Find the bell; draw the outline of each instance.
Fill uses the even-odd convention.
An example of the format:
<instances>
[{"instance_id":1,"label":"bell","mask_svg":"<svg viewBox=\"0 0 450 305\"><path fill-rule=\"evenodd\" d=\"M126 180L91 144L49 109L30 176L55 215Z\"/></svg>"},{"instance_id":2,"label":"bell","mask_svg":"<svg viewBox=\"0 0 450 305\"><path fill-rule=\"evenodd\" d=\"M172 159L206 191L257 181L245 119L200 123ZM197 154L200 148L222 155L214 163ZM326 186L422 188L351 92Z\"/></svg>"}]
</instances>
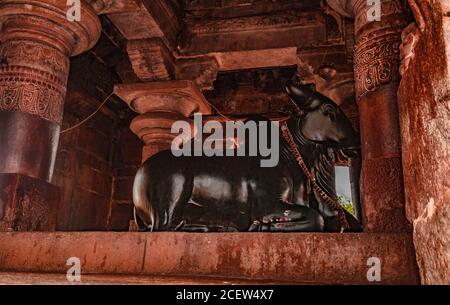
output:
<instances>
[{"instance_id":1,"label":"bell","mask_svg":"<svg viewBox=\"0 0 450 305\"><path fill-rule=\"evenodd\" d=\"M331 64L326 64L319 67L318 71L318 75L325 80L329 81L333 79L336 76L337 72L335 67Z\"/></svg>"}]
</instances>

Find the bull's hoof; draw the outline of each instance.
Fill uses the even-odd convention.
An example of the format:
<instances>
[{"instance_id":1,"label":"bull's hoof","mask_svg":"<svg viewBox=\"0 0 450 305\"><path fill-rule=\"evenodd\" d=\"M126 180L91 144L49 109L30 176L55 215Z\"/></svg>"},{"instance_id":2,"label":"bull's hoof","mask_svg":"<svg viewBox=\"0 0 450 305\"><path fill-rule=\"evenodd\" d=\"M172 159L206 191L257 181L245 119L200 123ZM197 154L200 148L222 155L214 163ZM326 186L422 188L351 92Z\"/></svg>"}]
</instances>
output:
<instances>
[{"instance_id":1,"label":"bull's hoof","mask_svg":"<svg viewBox=\"0 0 450 305\"><path fill-rule=\"evenodd\" d=\"M152 231L152 227L151 225L147 225L137 214L136 207L133 207L133 214L135 223L138 228L140 232L145 232Z\"/></svg>"}]
</instances>

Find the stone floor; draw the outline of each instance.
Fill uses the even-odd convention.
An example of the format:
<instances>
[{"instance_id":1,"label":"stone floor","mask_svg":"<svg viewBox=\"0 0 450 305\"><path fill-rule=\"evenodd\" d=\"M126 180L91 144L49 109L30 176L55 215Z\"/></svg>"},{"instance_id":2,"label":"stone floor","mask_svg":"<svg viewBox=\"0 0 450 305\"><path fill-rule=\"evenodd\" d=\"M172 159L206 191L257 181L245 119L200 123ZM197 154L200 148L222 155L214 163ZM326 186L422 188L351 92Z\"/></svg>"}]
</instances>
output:
<instances>
[{"instance_id":1,"label":"stone floor","mask_svg":"<svg viewBox=\"0 0 450 305\"><path fill-rule=\"evenodd\" d=\"M121 275L105 275L95 274L81 275L81 282L69 282L65 274L49 273L36 273L14 272L0 272L0 285L72 285L76 284L87 285L170 285L229 285L278 284L274 282L264 281L251 281L227 279L200 277L197 278L193 277L155 276L143 276Z\"/></svg>"}]
</instances>

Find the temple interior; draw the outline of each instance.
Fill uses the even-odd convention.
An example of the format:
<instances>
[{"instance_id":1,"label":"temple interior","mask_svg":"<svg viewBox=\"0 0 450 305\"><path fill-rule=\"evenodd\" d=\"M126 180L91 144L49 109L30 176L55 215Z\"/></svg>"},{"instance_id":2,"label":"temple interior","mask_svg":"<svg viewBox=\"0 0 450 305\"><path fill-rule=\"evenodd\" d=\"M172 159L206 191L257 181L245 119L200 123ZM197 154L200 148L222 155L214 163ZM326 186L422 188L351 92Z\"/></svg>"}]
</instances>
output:
<instances>
[{"instance_id":1,"label":"temple interior","mask_svg":"<svg viewBox=\"0 0 450 305\"><path fill-rule=\"evenodd\" d=\"M418 284L450 283L450 2L446 0L379 0L379 11L362 0L81 0L79 18L65 0L0 0L0 201L0 278L3 271L66 273L66 256L73 252L70 243L76 240L88 274L182 275L257 281L308 283L366 283L367 258L380 257L383 264L383 283ZM358 159L337 158L339 192L351 202L363 229L362 233L349 234L305 233L300 234L244 233L231 234L139 233L134 220L133 183L137 170L145 160L163 150L170 149L174 136L170 128L177 120L190 120L195 113L201 113L204 120L246 119L259 114L274 121L284 117L282 110L292 105L283 86L295 75L336 103L360 134L361 155ZM92 247L92 243L99 244L103 265ZM211 252L211 258L202 258L205 250ZM266 270L258 264L267 260Z\"/></svg>"}]
</instances>

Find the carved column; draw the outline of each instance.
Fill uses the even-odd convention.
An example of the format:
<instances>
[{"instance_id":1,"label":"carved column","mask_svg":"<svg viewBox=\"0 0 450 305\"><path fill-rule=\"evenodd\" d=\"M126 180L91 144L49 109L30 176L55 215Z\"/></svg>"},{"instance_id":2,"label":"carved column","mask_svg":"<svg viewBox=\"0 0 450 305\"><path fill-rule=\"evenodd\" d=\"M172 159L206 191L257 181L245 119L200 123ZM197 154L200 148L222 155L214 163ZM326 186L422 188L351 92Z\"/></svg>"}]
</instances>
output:
<instances>
[{"instance_id":1,"label":"carved column","mask_svg":"<svg viewBox=\"0 0 450 305\"><path fill-rule=\"evenodd\" d=\"M359 111L363 161L361 181L363 212L363 218L366 230L374 232L400 232L408 230L409 226L405 217L404 189L403 184L397 92L400 78L399 73L399 63L400 59L399 50L402 30L408 23L406 12L407 7L404 0L381 0L381 11L377 11L375 4L370 6L366 0L329 0L328 4L343 15L355 18L355 25L356 45L354 57L354 67L357 99ZM374 20L377 13L381 13L379 20Z\"/></svg>"},{"instance_id":2,"label":"carved column","mask_svg":"<svg viewBox=\"0 0 450 305\"><path fill-rule=\"evenodd\" d=\"M173 139L178 135L171 133L172 124L177 121L182 120L189 122L191 121L190 117L195 113L209 114L210 110L209 106L198 87L193 81L185 80L179 81L152 82L133 84L115 85L115 94L122 98L133 110L139 114L131 123L130 128L144 143L142 155L142 162L160 151L170 149Z\"/></svg>"},{"instance_id":3,"label":"carved column","mask_svg":"<svg viewBox=\"0 0 450 305\"><path fill-rule=\"evenodd\" d=\"M26 225L32 222L39 222L38 219L26 219L18 220L18 214L25 215L19 198L28 199L30 205L39 200L32 196L55 191L50 184L57 149L69 68L69 56L80 54L93 46L99 38L101 27L96 13L82 1L81 10L81 21L68 21L67 16L68 7L65 0L27 0L21 1L1 0L0 8L0 98L0 183L2 187L0 196L0 230L4 225L8 229L49 229L52 224ZM22 187L21 183L31 184L30 194L18 194L18 196L9 196L15 192L25 192L26 187ZM12 179L12 175L18 175L27 179ZM41 202L44 206L47 199L43 198ZM36 191L43 188L47 191ZM52 215L53 211L46 211ZM8 183L11 179L15 182Z\"/></svg>"}]
</instances>

